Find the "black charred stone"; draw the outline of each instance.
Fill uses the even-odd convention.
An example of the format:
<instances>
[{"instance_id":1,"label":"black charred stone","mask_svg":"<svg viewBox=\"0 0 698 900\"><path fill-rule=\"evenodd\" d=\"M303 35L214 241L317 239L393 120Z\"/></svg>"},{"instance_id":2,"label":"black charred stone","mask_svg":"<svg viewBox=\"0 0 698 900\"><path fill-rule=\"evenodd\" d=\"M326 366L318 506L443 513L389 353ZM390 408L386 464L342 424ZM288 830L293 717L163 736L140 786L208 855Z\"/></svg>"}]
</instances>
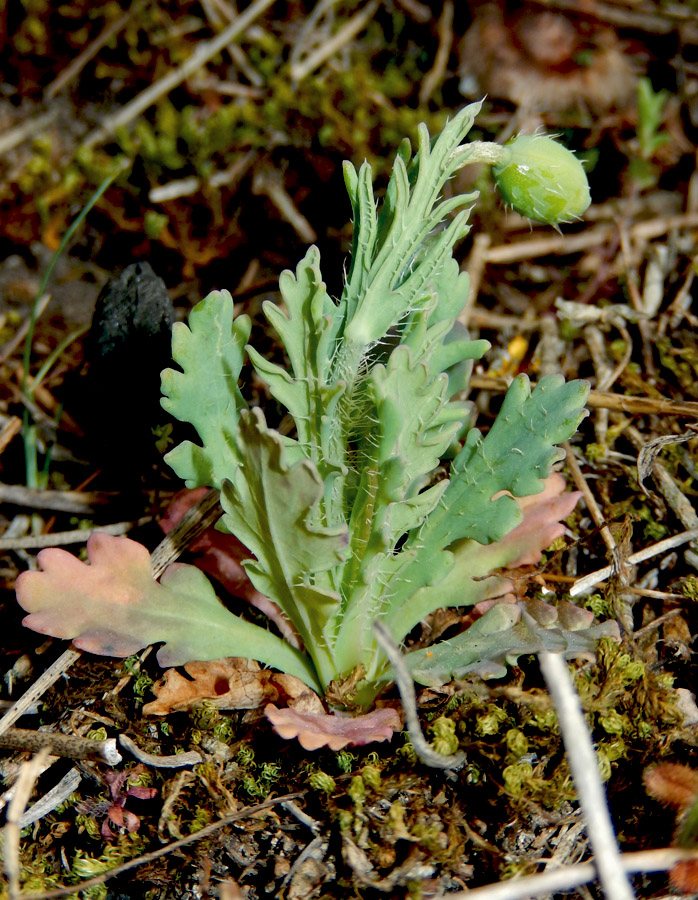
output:
<instances>
[{"instance_id":1,"label":"black charred stone","mask_svg":"<svg viewBox=\"0 0 698 900\"><path fill-rule=\"evenodd\" d=\"M164 283L145 261L131 265L105 285L98 298L86 347L88 405L84 425L92 444L95 464L104 468L119 481L137 479L148 471L158 459L153 431L168 419L160 404L160 372L171 363L171 335L174 311Z\"/></svg>"}]
</instances>

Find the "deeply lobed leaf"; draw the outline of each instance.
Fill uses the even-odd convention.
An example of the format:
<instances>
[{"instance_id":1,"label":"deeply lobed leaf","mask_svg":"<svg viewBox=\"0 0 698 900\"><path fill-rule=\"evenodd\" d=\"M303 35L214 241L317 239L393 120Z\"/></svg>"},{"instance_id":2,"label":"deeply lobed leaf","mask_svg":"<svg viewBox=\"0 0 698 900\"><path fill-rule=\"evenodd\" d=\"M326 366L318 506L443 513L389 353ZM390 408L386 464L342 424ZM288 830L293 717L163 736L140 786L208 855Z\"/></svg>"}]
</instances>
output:
<instances>
[{"instance_id":1,"label":"deeply lobed leaf","mask_svg":"<svg viewBox=\"0 0 698 900\"><path fill-rule=\"evenodd\" d=\"M166 369L162 372L162 406L177 419L190 423L195 427L202 441L201 446L185 440L166 455L165 459L190 489L201 486L220 487L224 479L232 476L240 461L234 437L238 411L247 405L240 392L238 382L244 358L244 349L250 333L251 321L246 315L235 318L232 296L226 291L214 291L191 311L188 328L183 322L173 325L172 357L182 370Z\"/></svg>"},{"instance_id":2,"label":"deeply lobed leaf","mask_svg":"<svg viewBox=\"0 0 698 900\"><path fill-rule=\"evenodd\" d=\"M250 657L270 665L275 665L315 686L316 679L308 658L272 633L232 614L221 604L204 574L193 566L174 564L167 569L160 584L152 578L148 549L127 538L97 533L90 536L87 543L88 565L62 549L49 548L37 554L41 571L22 572L17 581L17 599L28 614L23 623L36 631L72 641L79 648L100 655L126 657L152 643L165 642L156 655L161 666L180 665L193 660L212 660L232 654Z\"/></svg>"}]
</instances>

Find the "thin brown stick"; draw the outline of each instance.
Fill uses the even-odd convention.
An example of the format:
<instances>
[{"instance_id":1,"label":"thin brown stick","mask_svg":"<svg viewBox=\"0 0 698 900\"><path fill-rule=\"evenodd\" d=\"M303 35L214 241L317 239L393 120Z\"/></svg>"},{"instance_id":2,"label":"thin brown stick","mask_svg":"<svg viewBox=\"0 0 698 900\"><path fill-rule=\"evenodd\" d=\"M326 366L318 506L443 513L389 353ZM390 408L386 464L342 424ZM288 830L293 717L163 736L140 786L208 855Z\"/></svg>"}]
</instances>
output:
<instances>
[{"instance_id":1,"label":"thin brown stick","mask_svg":"<svg viewBox=\"0 0 698 900\"><path fill-rule=\"evenodd\" d=\"M20 843L20 821L25 810L36 780L43 769L50 752L45 747L29 761L23 765L14 787L14 793L7 812L7 823L3 831L4 841L3 853L4 869L8 882L8 889L10 900L20 900L20 884L19 880L21 871L19 855Z\"/></svg>"},{"instance_id":2,"label":"thin brown stick","mask_svg":"<svg viewBox=\"0 0 698 900\"><path fill-rule=\"evenodd\" d=\"M143 764L157 768L179 768L200 764L203 760L201 754L196 751L191 751L183 753L166 756L160 756L148 753L144 751L130 738L124 734L119 735L119 744Z\"/></svg>"},{"instance_id":3,"label":"thin brown stick","mask_svg":"<svg viewBox=\"0 0 698 900\"><path fill-rule=\"evenodd\" d=\"M211 489L199 502L189 509L183 518L165 537L155 549L151 555L151 565L154 578L159 577L171 562L177 559L188 545L204 532L207 528L216 523L223 513L219 500L219 492Z\"/></svg>"},{"instance_id":4,"label":"thin brown stick","mask_svg":"<svg viewBox=\"0 0 698 900\"><path fill-rule=\"evenodd\" d=\"M651 546L629 556L625 561L628 565L636 565L663 553L668 552L688 542L698 539L698 527L681 533L661 541ZM573 597L583 593L612 576L616 570L614 564L587 575L577 580L570 590L570 596Z\"/></svg>"},{"instance_id":5,"label":"thin brown stick","mask_svg":"<svg viewBox=\"0 0 698 900\"><path fill-rule=\"evenodd\" d=\"M100 492L63 491L30 489L20 485L12 485L0 483L0 501L27 508L68 512L82 514L93 512L96 507L106 505L119 496L117 493ZM21 420L17 420L21 428Z\"/></svg>"},{"instance_id":6,"label":"thin brown stick","mask_svg":"<svg viewBox=\"0 0 698 900\"><path fill-rule=\"evenodd\" d=\"M467 262L466 270L469 277L469 287L468 296L465 306L457 318L460 323L467 327L471 324L479 324L476 320L477 313L473 310L480 288L491 240L490 236L486 234L479 234L474 239L471 252ZM519 318L511 317L513 321L520 322ZM485 313L489 317L493 314ZM491 327L498 327L496 324Z\"/></svg>"},{"instance_id":7,"label":"thin brown stick","mask_svg":"<svg viewBox=\"0 0 698 900\"><path fill-rule=\"evenodd\" d=\"M454 8L452 0L445 0L438 24L438 32L439 42L433 65L422 81L419 92L419 104L426 104L446 73L453 40L453 26Z\"/></svg>"},{"instance_id":8,"label":"thin brown stick","mask_svg":"<svg viewBox=\"0 0 698 900\"><path fill-rule=\"evenodd\" d=\"M379 621L375 621L372 626L376 639L384 651L393 668L395 679L400 695L406 722L412 744L416 753L426 766L448 770L458 770L465 762L465 755L460 751L450 756L445 756L432 748L424 737L417 714L417 704L414 683L401 654L388 631Z\"/></svg>"},{"instance_id":9,"label":"thin brown stick","mask_svg":"<svg viewBox=\"0 0 698 900\"><path fill-rule=\"evenodd\" d=\"M84 146L89 147L114 134L116 130L128 124L135 118L201 68L242 33L272 4L275 0L255 0L234 22L209 41L201 42L190 56L180 65L143 91L115 113L105 118L100 126L89 134L85 140Z\"/></svg>"},{"instance_id":10,"label":"thin brown stick","mask_svg":"<svg viewBox=\"0 0 698 900\"><path fill-rule=\"evenodd\" d=\"M22 423L21 419L16 416L12 416L7 419L0 432L0 454L2 454L9 444L17 435L21 431Z\"/></svg>"},{"instance_id":11,"label":"thin brown stick","mask_svg":"<svg viewBox=\"0 0 698 900\"><path fill-rule=\"evenodd\" d=\"M676 608L658 617L634 633L636 639L652 632L668 621L683 613L682 609ZM678 595L667 595L670 596L677 597L681 599L686 599ZM645 592L645 597L649 592ZM662 593L660 592L650 592L652 593Z\"/></svg>"},{"instance_id":12,"label":"thin brown stick","mask_svg":"<svg viewBox=\"0 0 698 900\"><path fill-rule=\"evenodd\" d=\"M576 487L582 492L587 508L607 547L611 554L615 555L617 551L617 545L609 528L605 523L605 517L588 485L574 454L572 447L568 442L564 442L562 446L566 453L566 461Z\"/></svg>"},{"instance_id":13,"label":"thin brown stick","mask_svg":"<svg viewBox=\"0 0 698 900\"><path fill-rule=\"evenodd\" d=\"M87 529L77 529L66 532L56 532L39 535L32 535L14 538L0 538L0 550L35 549L81 543L85 543L92 534L103 533L114 535L122 535L135 528L139 527L152 521L152 516L146 516L139 519L99 526Z\"/></svg>"},{"instance_id":14,"label":"thin brown stick","mask_svg":"<svg viewBox=\"0 0 698 900\"><path fill-rule=\"evenodd\" d=\"M306 244L316 242L317 234L308 220L300 211L286 189L280 173L270 170L261 169L254 174L252 185L252 192L257 195L265 195L277 209L284 220L290 224L301 241Z\"/></svg>"},{"instance_id":15,"label":"thin brown stick","mask_svg":"<svg viewBox=\"0 0 698 900\"><path fill-rule=\"evenodd\" d=\"M598 21L622 27L645 31L652 35L669 33L675 30L678 24L683 24L688 30L683 36L686 42L698 39L698 31L695 26L695 18L690 7L686 8L679 4L675 4L660 15L640 9L628 8L630 4L624 6L600 2L587 6L581 6L578 0L532 0L536 4L549 8L564 10L594 18Z\"/></svg>"},{"instance_id":16,"label":"thin brown stick","mask_svg":"<svg viewBox=\"0 0 698 900\"><path fill-rule=\"evenodd\" d=\"M573 865L565 866L535 875L517 878L465 891L437 895L431 900L528 900L533 897L543 896L562 891L568 891L597 879L596 868L590 861ZM667 871L679 862L689 860L694 861L698 860L698 850L687 850L668 848L663 849L621 854L618 859L619 864L627 874Z\"/></svg>"},{"instance_id":17,"label":"thin brown stick","mask_svg":"<svg viewBox=\"0 0 698 900\"><path fill-rule=\"evenodd\" d=\"M52 109L47 112L27 120L5 132L0 138L0 156L3 155L26 141L31 137L53 123L59 115L59 109ZM7 354L3 354L3 358L7 358Z\"/></svg>"},{"instance_id":18,"label":"thin brown stick","mask_svg":"<svg viewBox=\"0 0 698 900\"><path fill-rule=\"evenodd\" d=\"M612 239L617 230L615 225L605 224L589 228L575 235L564 235L527 239L519 242L496 245L488 251L487 262L494 264L507 264L540 256L557 254L562 255L575 253L605 244ZM634 241L648 241L674 230L698 227L698 213L693 212L679 215L659 217L634 224L627 231L628 237Z\"/></svg>"},{"instance_id":19,"label":"thin brown stick","mask_svg":"<svg viewBox=\"0 0 698 900\"><path fill-rule=\"evenodd\" d=\"M619 864L620 853L598 768L598 761L592 742L592 738L583 713L580 700L571 678L567 664L561 655L545 651L539 654L539 663L550 695L554 703L560 729L574 783L587 827L587 832L595 857L595 866L601 887L608 900L634 900L635 896L626 873Z\"/></svg>"},{"instance_id":20,"label":"thin brown stick","mask_svg":"<svg viewBox=\"0 0 698 900\"><path fill-rule=\"evenodd\" d=\"M113 767L122 760L117 748L115 739L95 740L76 735L19 728L9 728L0 735L0 747L33 752L46 748L53 755L78 760L91 760L103 762Z\"/></svg>"},{"instance_id":21,"label":"thin brown stick","mask_svg":"<svg viewBox=\"0 0 698 900\"><path fill-rule=\"evenodd\" d=\"M36 704L43 695L67 670L81 656L81 652L74 649L69 648L48 667L45 671L15 702L0 719L0 736L4 733L31 707Z\"/></svg>"},{"instance_id":22,"label":"thin brown stick","mask_svg":"<svg viewBox=\"0 0 698 900\"><path fill-rule=\"evenodd\" d=\"M587 399L587 405L596 408L602 408L630 414L651 414L698 418L698 402L692 401L674 401L667 398L659 398L643 397L591 390ZM469 384L471 388L496 392L506 392L512 380L506 378L477 375L472 375Z\"/></svg>"},{"instance_id":23,"label":"thin brown stick","mask_svg":"<svg viewBox=\"0 0 698 900\"><path fill-rule=\"evenodd\" d=\"M290 66L290 77L295 82L300 82L315 69L349 43L366 27L375 14L380 4L379 0L371 0L363 9L356 13L329 39L299 62Z\"/></svg>"},{"instance_id":24,"label":"thin brown stick","mask_svg":"<svg viewBox=\"0 0 698 900\"><path fill-rule=\"evenodd\" d=\"M28 332L32 320L32 316L28 316L9 341L5 343L0 354L0 362L4 362L12 358L15 351L25 338ZM36 306L36 310L35 319L38 320L42 315L51 299L51 295L47 293L41 297Z\"/></svg>"},{"instance_id":25,"label":"thin brown stick","mask_svg":"<svg viewBox=\"0 0 698 900\"><path fill-rule=\"evenodd\" d=\"M142 4L138 3L133 5L127 11L114 22L104 28L100 34L50 83L45 93L45 99L50 100L63 90L82 70L87 63L96 56L105 45L122 30L134 13Z\"/></svg>"}]
</instances>

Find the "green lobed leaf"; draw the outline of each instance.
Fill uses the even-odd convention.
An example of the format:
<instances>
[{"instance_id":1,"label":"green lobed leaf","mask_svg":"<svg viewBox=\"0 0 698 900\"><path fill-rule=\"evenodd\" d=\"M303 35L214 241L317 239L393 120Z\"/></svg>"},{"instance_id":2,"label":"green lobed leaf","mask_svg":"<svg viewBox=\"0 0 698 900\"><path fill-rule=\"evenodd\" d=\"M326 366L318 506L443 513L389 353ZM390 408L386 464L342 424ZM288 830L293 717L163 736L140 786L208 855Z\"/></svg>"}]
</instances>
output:
<instances>
[{"instance_id":1,"label":"green lobed leaf","mask_svg":"<svg viewBox=\"0 0 698 900\"><path fill-rule=\"evenodd\" d=\"M276 304L268 301L264 305L265 316L279 336L290 361L290 372L285 368L267 360L252 347L247 348L251 360L260 377L267 383L272 394L294 418L299 442L305 455L314 461L325 476L331 468L331 429L339 427L335 410L342 388L341 384L328 385L327 379L330 369L330 361L335 349L335 338L343 318L343 309L332 301L322 280L319 264L319 250L312 246L297 267L295 275L287 270L282 273L279 284L286 311Z\"/></svg>"},{"instance_id":2,"label":"green lobed leaf","mask_svg":"<svg viewBox=\"0 0 698 900\"><path fill-rule=\"evenodd\" d=\"M224 512L223 523L255 556L256 560L244 564L255 587L275 601L297 628L311 653L322 643L323 624L332 610L339 604L339 598L328 583L322 583L318 575L344 563L347 551L347 530L345 525L325 527L319 523L318 509L323 493L323 483L313 463L303 458L289 467L284 460L284 444L280 435L267 427L261 409L241 412L236 441L244 461L235 474L234 482L224 482L221 497Z\"/></svg>"},{"instance_id":3,"label":"green lobed leaf","mask_svg":"<svg viewBox=\"0 0 698 900\"><path fill-rule=\"evenodd\" d=\"M340 335L345 340L334 361L333 377L345 379L352 389L367 348L380 341L412 311L428 303L444 268L449 263L454 244L467 232L467 211L460 212L442 232L438 230L449 214L472 203L476 195L460 195L438 203L443 187L458 166L454 153L469 131L481 105L476 103L462 109L444 128L432 144L426 126L420 126L418 152L409 167L409 144L403 145L395 160L384 202L376 221L370 166L365 163L357 174L350 165L345 166L345 179L354 211L355 227L352 261L342 298L347 310L346 324Z\"/></svg>"},{"instance_id":4,"label":"green lobed leaf","mask_svg":"<svg viewBox=\"0 0 698 900\"><path fill-rule=\"evenodd\" d=\"M26 626L45 634L73 641L78 648L100 655L126 657L153 643L165 642L156 655L162 666L175 666L196 660L205 661L233 655L249 657L297 676L314 688L317 682L309 658L272 633L229 612L220 602L203 572L193 566L174 564L167 569L160 584L152 576L148 549L128 538L96 533L87 540L88 565L62 549L52 548L41 551L37 558L42 571L24 572L17 581L17 597L20 604L29 614L23 622Z\"/></svg>"},{"instance_id":5,"label":"green lobed leaf","mask_svg":"<svg viewBox=\"0 0 698 900\"><path fill-rule=\"evenodd\" d=\"M457 540L471 538L484 545L500 539L521 522L521 512L513 497L505 495L492 499L498 492L509 492L515 497L523 497L540 492L554 462L565 455L556 445L572 436L585 414L584 405L589 389L585 382L577 381L566 383L560 375L542 377L532 394L527 376L520 376L512 383L493 426L484 438L476 428L469 432L464 446L453 462L449 486L438 509L425 525L419 539L430 548L440 549Z\"/></svg>"},{"instance_id":6,"label":"green lobed leaf","mask_svg":"<svg viewBox=\"0 0 698 900\"><path fill-rule=\"evenodd\" d=\"M244 358L244 349L249 337L251 322L248 316L234 317L233 299L228 291L213 291L190 312L188 328L184 323L174 323L172 345L173 359L183 370L165 369L161 376L163 397L160 404L175 418L192 424L201 438L202 446L185 440L166 455L165 460L190 488L202 486L220 487L224 479L232 477L241 459L235 441L238 411L247 407L238 387L238 381Z\"/></svg>"},{"instance_id":7,"label":"green lobed leaf","mask_svg":"<svg viewBox=\"0 0 698 900\"><path fill-rule=\"evenodd\" d=\"M465 631L453 638L405 655L404 660L414 679L421 684L437 686L470 673L476 673L484 677L503 677L506 673L506 664L515 665L519 656L547 650L562 653L568 658L581 657L591 658L600 637L618 638L618 627L615 621L592 625L593 614L575 607L570 610L556 608L542 602L525 602L512 604L504 603L495 605Z\"/></svg>"}]
</instances>

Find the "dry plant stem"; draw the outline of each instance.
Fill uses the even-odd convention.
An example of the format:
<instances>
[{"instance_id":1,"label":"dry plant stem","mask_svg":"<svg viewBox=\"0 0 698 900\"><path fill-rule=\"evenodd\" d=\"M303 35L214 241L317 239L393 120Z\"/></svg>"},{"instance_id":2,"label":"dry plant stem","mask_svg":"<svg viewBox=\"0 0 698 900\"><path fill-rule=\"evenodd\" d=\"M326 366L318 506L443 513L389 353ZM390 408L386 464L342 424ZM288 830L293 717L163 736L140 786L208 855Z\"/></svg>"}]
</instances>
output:
<instances>
[{"instance_id":1,"label":"dry plant stem","mask_svg":"<svg viewBox=\"0 0 698 900\"><path fill-rule=\"evenodd\" d=\"M562 373L563 368L562 359L566 354L567 348L565 342L559 337L559 329L557 321L549 316L544 316L540 321L539 329L540 335L540 340L536 351L539 355L539 370L541 378L547 375Z\"/></svg>"},{"instance_id":2,"label":"dry plant stem","mask_svg":"<svg viewBox=\"0 0 698 900\"><path fill-rule=\"evenodd\" d=\"M558 892L572 890L586 883L594 881L596 877L596 866L592 863L586 862L573 865L565 866L535 875L512 879L466 891L437 895L431 900L530 900L535 897L545 897ZM698 851L668 848L662 849L623 854L618 857L618 865L627 874L666 871L670 869L678 862L686 860L698 860Z\"/></svg>"},{"instance_id":3,"label":"dry plant stem","mask_svg":"<svg viewBox=\"0 0 698 900\"><path fill-rule=\"evenodd\" d=\"M99 51L117 35L127 23L136 10L143 4L132 4L131 8L114 22L107 26L49 85L45 93L45 99L50 100L63 90L82 70L87 63L96 56Z\"/></svg>"},{"instance_id":4,"label":"dry plant stem","mask_svg":"<svg viewBox=\"0 0 698 900\"><path fill-rule=\"evenodd\" d=\"M21 326L18 330L8 342L4 344L0 357L0 362L4 362L12 358L15 351L24 340L29 330L31 323L31 315L23 321ZM40 319L47 306L52 296L46 292L39 300L36 307L36 320Z\"/></svg>"},{"instance_id":5,"label":"dry plant stem","mask_svg":"<svg viewBox=\"0 0 698 900\"><path fill-rule=\"evenodd\" d=\"M201 829L195 833L170 843L159 849L127 862L99 875L76 884L42 892L24 893L20 900L56 900L104 883L110 879L140 866L148 864L183 847L197 842L213 834L221 828L249 817L254 816L260 812L291 800L295 800L304 796L304 792L295 792L270 799L227 816Z\"/></svg>"},{"instance_id":6,"label":"dry plant stem","mask_svg":"<svg viewBox=\"0 0 698 900\"><path fill-rule=\"evenodd\" d=\"M562 445L566 453L566 461L576 487L582 492L585 504L595 524L600 530L601 535L608 549L615 559L617 552L617 545L609 528L605 523L605 517L588 485L574 454L573 447L566 441Z\"/></svg>"},{"instance_id":7,"label":"dry plant stem","mask_svg":"<svg viewBox=\"0 0 698 900\"><path fill-rule=\"evenodd\" d=\"M487 310L479 309L472 309L467 318L467 322L463 322L463 324L482 329L488 329L499 332L507 329L522 334L537 330L540 324L538 319L525 320L513 315L495 313ZM471 290L473 289L472 265L476 258L474 245L472 253L468 260L466 267L470 276ZM477 284L478 292L482 273L481 268ZM473 294L473 303L477 295Z\"/></svg>"},{"instance_id":8,"label":"dry plant stem","mask_svg":"<svg viewBox=\"0 0 698 900\"><path fill-rule=\"evenodd\" d=\"M598 769L598 761L594 750L590 733L566 663L562 656L545 651L539 654L540 666L549 692L554 703L567 756L582 811L587 823L587 832L595 857L595 865L601 887L609 900L634 900L635 895L627 876L619 864L620 854Z\"/></svg>"},{"instance_id":9,"label":"dry plant stem","mask_svg":"<svg viewBox=\"0 0 698 900\"><path fill-rule=\"evenodd\" d=\"M670 611L660 616L641 628L634 632L635 639L645 636L658 628L666 622L679 615L683 614L684 610L680 608L670 610ZM682 595L664 595L660 598L668 597L675 599L686 600ZM642 595L662 594L662 592L652 592L646 591Z\"/></svg>"},{"instance_id":10,"label":"dry plant stem","mask_svg":"<svg viewBox=\"0 0 698 900\"><path fill-rule=\"evenodd\" d=\"M151 189L148 196L151 203L162 203L195 193L205 187L215 190L239 181L255 160L255 151L249 151L237 158L235 162L224 170L215 172L205 181L196 176L177 179Z\"/></svg>"},{"instance_id":11,"label":"dry plant stem","mask_svg":"<svg viewBox=\"0 0 698 900\"><path fill-rule=\"evenodd\" d=\"M0 453L1 455L13 439L21 432L22 422L20 418L16 416L11 416L4 424L0 433Z\"/></svg>"},{"instance_id":12,"label":"dry plant stem","mask_svg":"<svg viewBox=\"0 0 698 900\"><path fill-rule=\"evenodd\" d=\"M310 46L317 47L326 36L326 32L334 20L334 8L339 0L319 0L305 18L299 30L292 43L288 61L291 67L297 66L303 58L307 58L313 51Z\"/></svg>"},{"instance_id":13,"label":"dry plant stem","mask_svg":"<svg viewBox=\"0 0 698 900\"><path fill-rule=\"evenodd\" d=\"M53 109L43 114L28 120L6 132L0 139L0 155L5 154L20 144L23 143L49 125L56 119L59 113L58 109ZM2 358L7 358L6 353Z\"/></svg>"},{"instance_id":14,"label":"dry plant stem","mask_svg":"<svg viewBox=\"0 0 698 900\"><path fill-rule=\"evenodd\" d=\"M698 402L693 401L681 402L674 401L664 398L653 398L628 395L592 390L587 399L587 405L593 408L604 408L614 411L632 414L651 414L698 418ZM510 385L511 379L500 377L473 375L470 380L469 384L472 389L488 390L498 392L505 392ZM536 382L531 382L533 388Z\"/></svg>"},{"instance_id":15,"label":"dry plant stem","mask_svg":"<svg viewBox=\"0 0 698 900\"><path fill-rule=\"evenodd\" d=\"M691 290L696 272L696 266L698 259L694 257L687 275L681 287L672 301L667 311L668 315L663 317L659 330L659 336L663 337L666 332L667 323L672 330L678 328L682 320L692 305L693 300Z\"/></svg>"},{"instance_id":16,"label":"dry plant stem","mask_svg":"<svg viewBox=\"0 0 698 900\"><path fill-rule=\"evenodd\" d=\"M144 751L130 738L122 733L119 737L119 743L123 749L132 754L137 760L145 765L157 768L178 768L196 765L203 761L201 754L196 751L192 751L168 756L160 756L151 754Z\"/></svg>"},{"instance_id":17,"label":"dry plant stem","mask_svg":"<svg viewBox=\"0 0 698 900\"><path fill-rule=\"evenodd\" d=\"M19 856L20 840L20 821L36 781L44 766L49 755L49 751L44 748L29 761L23 765L16 783L13 797L9 805L7 813L7 822L3 831L4 843L3 851L4 865L4 871L8 881L8 888L10 900L17 900L20 896L20 885L19 881L21 869Z\"/></svg>"},{"instance_id":18,"label":"dry plant stem","mask_svg":"<svg viewBox=\"0 0 698 900\"><path fill-rule=\"evenodd\" d=\"M698 32L695 28L695 17L691 15L692 10L675 3L661 15L648 12L638 9L598 2L591 7L584 9L584 14L606 23L648 32L650 34L666 34L674 31L678 23L688 27L682 34L686 42L698 40ZM536 4L548 8L559 9L579 13L580 9L578 0L533 0Z\"/></svg>"},{"instance_id":19,"label":"dry plant stem","mask_svg":"<svg viewBox=\"0 0 698 900\"><path fill-rule=\"evenodd\" d=\"M631 303L634 309L640 312L644 312L644 305L639 286L639 276L630 247L630 239L628 230L624 223L619 223L620 248L623 262L626 285L629 292ZM653 351L653 336L650 330L650 325L647 321L639 320L637 325L642 338L642 352L645 376L655 374Z\"/></svg>"},{"instance_id":20,"label":"dry plant stem","mask_svg":"<svg viewBox=\"0 0 698 900\"><path fill-rule=\"evenodd\" d=\"M461 751L449 757L438 753L427 743L422 732L417 713L417 704L413 680L406 666L399 650L386 629L381 623L376 621L373 625L373 630L377 640L384 651L394 669L395 680L400 694L406 722L412 744L418 756L428 767L454 770L460 768L465 763L465 756Z\"/></svg>"},{"instance_id":21,"label":"dry plant stem","mask_svg":"<svg viewBox=\"0 0 698 900\"><path fill-rule=\"evenodd\" d=\"M415 0L397 0L399 6L405 9L417 22L424 23L429 22L433 14L431 8Z\"/></svg>"},{"instance_id":22,"label":"dry plant stem","mask_svg":"<svg viewBox=\"0 0 698 900\"><path fill-rule=\"evenodd\" d=\"M103 762L113 767L122 760L117 748L115 739L94 740L76 735L17 728L9 728L0 735L0 747L35 752L44 748L48 749L52 755L74 759L85 759Z\"/></svg>"},{"instance_id":23,"label":"dry plant stem","mask_svg":"<svg viewBox=\"0 0 698 900\"><path fill-rule=\"evenodd\" d=\"M119 494L104 492L95 492L36 490L27 488L21 485L11 485L0 483L0 501L23 507L84 514L93 512L96 507L105 505L117 498ZM21 420L17 420L21 428Z\"/></svg>"},{"instance_id":24,"label":"dry plant stem","mask_svg":"<svg viewBox=\"0 0 698 900\"><path fill-rule=\"evenodd\" d=\"M272 4L275 0L255 0L234 22L209 41L201 42L183 64L146 89L117 112L105 118L100 126L89 134L83 145L89 147L110 136L119 128L126 125L178 85L201 68L242 33Z\"/></svg>"},{"instance_id":25,"label":"dry plant stem","mask_svg":"<svg viewBox=\"0 0 698 900\"><path fill-rule=\"evenodd\" d=\"M285 221L289 223L303 243L314 243L317 239L317 234L309 222L298 209L293 200L286 190L280 175L276 172L262 170L253 175L252 192L257 195L266 195Z\"/></svg>"},{"instance_id":26,"label":"dry plant stem","mask_svg":"<svg viewBox=\"0 0 698 900\"><path fill-rule=\"evenodd\" d=\"M486 262L487 255L491 241L490 235L478 234L474 239L472 249L465 268L469 276L469 291L467 301L457 320L466 327L471 323L477 325L476 318L478 314L473 311L474 304L478 296ZM511 316L512 326L521 320ZM498 328L498 324L494 324L490 327ZM485 313L488 317L493 314Z\"/></svg>"},{"instance_id":27,"label":"dry plant stem","mask_svg":"<svg viewBox=\"0 0 698 900\"><path fill-rule=\"evenodd\" d=\"M454 8L452 0L445 0L441 16L438 23L438 30L439 42L433 65L423 80L419 92L419 104L426 104L436 89L446 73L453 40L453 24Z\"/></svg>"},{"instance_id":28,"label":"dry plant stem","mask_svg":"<svg viewBox=\"0 0 698 900\"><path fill-rule=\"evenodd\" d=\"M195 781L196 777L193 772L184 770L179 772L175 777L168 782L166 789L163 793L163 801L157 827L157 832L162 843L168 839L164 837L166 829L170 838L181 838L181 833L176 824L176 818L173 814L174 808L184 789Z\"/></svg>"},{"instance_id":29,"label":"dry plant stem","mask_svg":"<svg viewBox=\"0 0 698 900\"><path fill-rule=\"evenodd\" d=\"M487 252L487 262L495 264L507 264L536 257L554 254L562 255L575 253L608 243L618 233L615 225L605 224L591 227L575 235L561 235L550 237L529 239L522 241L494 246ZM628 234L631 240L648 241L674 230L698 227L698 212L693 212L672 216L663 216L637 223L628 229Z\"/></svg>"},{"instance_id":30,"label":"dry plant stem","mask_svg":"<svg viewBox=\"0 0 698 900\"><path fill-rule=\"evenodd\" d=\"M662 494L672 510L687 529L698 529L698 517L692 504L679 488L674 479L660 460L655 459L651 466L651 475L657 487ZM641 455L648 444L635 426L630 425L623 431ZM639 455L638 460L638 468L642 464ZM685 439L691 439L687 435Z\"/></svg>"},{"instance_id":31,"label":"dry plant stem","mask_svg":"<svg viewBox=\"0 0 698 900\"><path fill-rule=\"evenodd\" d=\"M211 489L203 498L188 511L182 519L165 537L155 549L151 555L151 564L154 577L158 577L162 574L169 564L177 559L190 543L221 518L223 511L219 501L219 492Z\"/></svg>"},{"instance_id":32,"label":"dry plant stem","mask_svg":"<svg viewBox=\"0 0 698 900\"><path fill-rule=\"evenodd\" d=\"M665 539L650 547L629 556L625 562L630 565L636 565L662 553L668 552L685 543L698 539L698 527L681 533L672 537ZM571 597L577 596L584 593L613 575L616 570L615 566L607 566L577 580L569 592Z\"/></svg>"},{"instance_id":33,"label":"dry plant stem","mask_svg":"<svg viewBox=\"0 0 698 900\"><path fill-rule=\"evenodd\" d=\"M610 365L607 358L606 351L607 341L596 324L588 324L583 331L594 365L596 373L597 391L608 391L624 369L630 360L632 352L632 342L629 334L622 324L617 322L616 324L626 340L626 351L619 365L614 370ZM605 445L608 426L608 410L601 407L595 421L595 434L598 443Z\"/></svg>"},{"instance_id":34,"label":"dry plant stem","mask_svg":"<svg viewBox=\"0 0 698 900\"><path fill-rule=\"evenodd\" d=\"M321 830L321 823L303 811L292 799L282 804L283 808L297 819L300 823L304 825L315 834L318 834Z\"/></svg>"},{"instance_id":35,"label":"dry plant stem","mask_svg":"<svg viewBox=\"0 0 698 900\"><path fill-rule=\"evenodd\" d=\"M43 695L70 667L81 655L80 651L70 648L61 654L46 670L17 700L13 705L0 719L0 735L4 734L28 709L38 702Z\"/></svg>"},{"instance_id":36,"label":"dry plant stem","mask_svg":"<svg viewBox=\"0 0 698 900\"><path fill-rule=\"evenodd\" d=\"M566 460L576 486L582 491L587 508L594 522L599 529L613 562L614 571L620 575L619 580L624 588L630 580L628 567L620 549L611 531L605 523L605 518L594 497L579 466L569 443L565 442L563 446L567 455ZM621 627L626 634L633 634L633 619L631 613L631 599L626 591L621 591L615 598L616 617Z\"/></svg>"},{"instance_id":37,"label":"dry plant stem","mask_svg":"<svg viewBox=\"0 0 698 900\"><path fill-rule=\"evenodd\" d=\"M72 767L57 784L43 795L23 813L19 823L21 829L43 818L55 810L58 805L66 801L70 795L78 788L83 776L77 767Z\"/></svg>"},{"instance_id":38,"label":"dry plant stem","mask_svg":"<svg viewBox=\"0 0 698 900\"><path fill-rule=\"evenodd\" d=\"M129 521L100 526L88 529L78 529L67 532L57 532L40 535L33 535L16 538L0 538L0 550L34 549L80 543L85 543L91 535L98 532L114 535L122 535L153 520L151 516L146 516L134 521Z\"/></svg>"},{"instance_id":39,"label":"dry plant stem","mask_svg":"<svg viewBox=\"0 0 698 900\"><path fill-rule=\"evenodd\" d=\"M373 17L380 5L379 0L372 0L366 6L337 31L337 33L320 47L298 63L290 67L290 76L293 82L300 82L315 69L355 38L366 26Z\"/></svg>"}]
</instances>

